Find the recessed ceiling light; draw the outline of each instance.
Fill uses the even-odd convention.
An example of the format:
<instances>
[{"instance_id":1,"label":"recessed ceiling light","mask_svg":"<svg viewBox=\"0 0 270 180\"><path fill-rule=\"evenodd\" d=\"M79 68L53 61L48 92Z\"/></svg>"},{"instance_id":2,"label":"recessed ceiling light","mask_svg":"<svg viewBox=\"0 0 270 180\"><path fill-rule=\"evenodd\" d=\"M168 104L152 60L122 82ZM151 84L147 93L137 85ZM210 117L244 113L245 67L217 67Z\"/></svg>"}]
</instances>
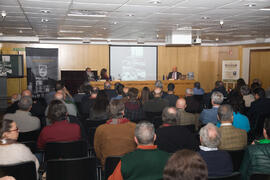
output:
<instances>
[{"instance_id":1,"label":"recessed ceiling light","mask_svg":"<svg viewBox=\"0 0 270 180\"><path fill-rule=\"evenodd\" d=\"M107 15L105 14L68 14L68 16L79 17L107 17Z\"/></svg>"},{"instance_id":2,"label":"recessed ceiling light","mask_svg":"<svg viewBox=\"0 0 270 180\"><path fill-rule=\"evenodd\" d=\"M51 12L50 10L40 10L41 13L47 14Z\"/></svg>"},{"instance_id":3,"label":"recessed ceiling light","mask_svg":"<svg viewBox=\"0 0 270 180\"><path fill-rule=\"evenodd\" d=\"M106 30L108 29L104 27L104 28L101 29Z\"/></svg>"},{"instance_id":4,"label":"recessed ceiling light","mask_svg":"<svg viewBox=\"0 0 270 180\"><path fill-rule=\"evenodd\" d=\"M161 4L161 0L150 0L149 3L156 4Z\"/></svg>"},{"instance_id":5,"label":"recessed ceiling light","mask_svg":"<svg viewBox=\"0 0 270 180\"><path fill-rule=\"evenodd\" d=\"M114 21L116 22L113 22L114 25L118 24L118 22Z\"/></svg>"},{"instance_id":6,"label":"recessed ceiling light","mask_svg":"<svg viewBox=\"0 0 270 180\"><path fill-rule=\"evenodd\" d=\"M0 33L0 36L3 36L3 33Z\"/></svg>"},{"instance_id":7,"label":"recessed ceiling light","mask_svg":"<svg viewBox=\"0 0 270 180\"><path fill-rule=\"evenodd\" d=\"M218 36L215 40L215 41L219 41L219 40Z\"/></svg>"},{"instance_id":8,"label":"recessed ceiling light","mask_svg":"<svg viewBox=\"0 0 270 180\"><path fill-rule=\"evenodd\" d=\"M209 19L211 18L207 16L204 16L200 18L206 20Z\"/></svg>"},{"instance_id":9,"label":"recessed ceiling light","mask_svg":"<svg viewBox=\"0 0 270 180\"><path fill-rule=\"evenodd\" d=\"M132 17L135 15L133 14L127 14L127 16Z\"/></svg>"},{"instance_id":10,"label":"recessed ceiling light","mask_svg":"<svg viewBox=\"0 0 270 180\"><path fill-rule=\"evenodd\" d=\"M19 33L23 33L23 31L21 30L19 30Z\"/></svg>"},{"instance_id":11,"label":"recessed ceiling light","mask_svg":"<svg viewBox=\"0 0 270 180\"><path fill-rule=\"evenodd\" d=\"M7 15L6 11L2 11L1 14L2 17L5 17Z\"/></svg>"},{"instance_id":12,"label":"recessed ceiling light","mask_svg":"<svg viewBox=\"0 0 270 180\"><path fill-rule=\"evenodd\" d=\"M255 7L256 5L256 3L247 3L249 4L245 4L245 6L251 7Z\"/></svg>"},{"instance_id":13,"label":"recessed ceiling light","mask_svg":"<svg viewBox=\"0 0 270 180\"><path fill-rule=\"evenodd\" d=\"M47 19L41 19L41 21L42 23L50 21Z\"/></svg>"},{"instance_id":14,"label":"recessed ceiling light","mask_svg":"<svg viewBox=\"0 0 270 180\"><path fill-rule=\"evenodd\" d=\"M60 30L59 33L84 33L84 31L68 30Z\"/></svg>"}]
</instances>

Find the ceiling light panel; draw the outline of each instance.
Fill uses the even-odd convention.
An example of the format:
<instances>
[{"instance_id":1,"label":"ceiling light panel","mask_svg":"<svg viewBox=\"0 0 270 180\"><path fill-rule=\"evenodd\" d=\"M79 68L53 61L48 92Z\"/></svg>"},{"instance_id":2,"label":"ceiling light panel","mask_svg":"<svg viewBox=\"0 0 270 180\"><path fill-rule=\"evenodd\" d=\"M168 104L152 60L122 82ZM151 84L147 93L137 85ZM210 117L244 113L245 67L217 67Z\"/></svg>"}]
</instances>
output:
<instances>
[{"instance_id":1,"label":"ceiling light panel","mask_svg":"<svg viewBox=\"0 0 270 180\"><path fill-rule=\"evenodd\" d=\"M108 4L92 3L73 3L71 7L71 9L82 9L86 10L101 11L112 11L122 6L120 5L122 4Z\"/></svg>"},{"instance_id":2,"label":"ceiling light panel","mask_svg":"<svg viewBox=\"0 0 270 180\"><path fill-rule=\"evenodd\" d=\"M127 4L130 5L139 5L154 6L173 6L186 0L131 0L133 1L128 1Z\"/></svg>"},{"instance_id":3,"label":"ceiling light panel","mask_svg":"<svg viewBox=\"0 0 270 180\"><path fill-rule=\"evenodd\" d=\"M262 8L266 6L269 6L269 0L266 1L265 2L263 1L264 2L260 1L235 1L234 3L230 4L227 5L222 8L231 9L257 9ZM253 5L251 4L257 5L255 6L249 7L249 5Z\"/></svg>"},{"instance_id":4,"label":"ceiling light panel","mask_svg":"<svg viewBox=\"0 0 270 180\"><path fill-rule=\"evenodd\" d=\"M69 7L70 3L71 2L55 1L45 1L47 0L37 1L38 0L32 1L25 0L21 1L22 6L25 7L29 7L31 8L36 7L44 9L51 8L56 8L67 9Z\"/></svg>"},{"instance_id":5,"label":"ceiling light panel","mask_svg":"<svg viewBox=\"0 0 270 180\"><path fill-rule=\"evenodd\" d=\"M186 1L182 1L184 2L178 4L176 7L182 7L193 8L195 6L198 8L217 8L225 5L228 4L235 2L235 0L214 0L216 1L210 0L200 0L202 1L194 0L190 0Z\"/></svg>"},{"instance_id":6,"label":"ceiling light panel","mask_svg":"<svg viewBox=\"0 0 270 180\"><path fill-rule=\"evenodd\" d=\"M78 3L76 2L83 3L95 3L110 4L123 4L127 2L127 0L73 0L73 3Z\"/></svg>"}]
</instances>

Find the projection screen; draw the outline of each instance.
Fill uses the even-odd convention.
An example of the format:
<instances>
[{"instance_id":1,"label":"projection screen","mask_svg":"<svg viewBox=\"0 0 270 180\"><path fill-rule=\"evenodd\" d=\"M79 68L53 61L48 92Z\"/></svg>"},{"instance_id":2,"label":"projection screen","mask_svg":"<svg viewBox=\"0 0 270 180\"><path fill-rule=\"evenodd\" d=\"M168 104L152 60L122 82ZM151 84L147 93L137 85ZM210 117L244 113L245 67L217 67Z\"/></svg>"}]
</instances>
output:
<instances>
[{"instance_id":1,"label":"projection screen","mask_svg":"<svg viewBox=\"0 0 270 180\"><path fill-rule=\"evenodd\" d=\"M113 81L114 80L133 81L156 80L157 76L157 47L155 46L110 46L110 75Z\"/></svg>"}]
</instances>

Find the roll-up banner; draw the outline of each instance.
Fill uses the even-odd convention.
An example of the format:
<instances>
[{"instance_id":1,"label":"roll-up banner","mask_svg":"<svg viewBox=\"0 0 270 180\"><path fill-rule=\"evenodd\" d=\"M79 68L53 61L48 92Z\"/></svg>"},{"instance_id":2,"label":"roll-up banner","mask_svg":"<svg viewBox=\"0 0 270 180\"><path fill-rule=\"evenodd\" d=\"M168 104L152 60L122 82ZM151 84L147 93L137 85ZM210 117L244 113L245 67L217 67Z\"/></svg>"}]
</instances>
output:
<instances>
[{"instance_id":1,"label":"roll-up banner","mask_svg":"<svg viewBox=\"0 0 270 180\"><path fill-rule=\"evenodd\" d=\"M55 83L57 81L58 77L58 49L56 48L51 49L45 48L31 48L27 47L26 50L26 54L27 76L27 85L28 89L32 91L33 95L35 98L44 97L44 95L54 89Z\"/></svg>"}]
</instances>

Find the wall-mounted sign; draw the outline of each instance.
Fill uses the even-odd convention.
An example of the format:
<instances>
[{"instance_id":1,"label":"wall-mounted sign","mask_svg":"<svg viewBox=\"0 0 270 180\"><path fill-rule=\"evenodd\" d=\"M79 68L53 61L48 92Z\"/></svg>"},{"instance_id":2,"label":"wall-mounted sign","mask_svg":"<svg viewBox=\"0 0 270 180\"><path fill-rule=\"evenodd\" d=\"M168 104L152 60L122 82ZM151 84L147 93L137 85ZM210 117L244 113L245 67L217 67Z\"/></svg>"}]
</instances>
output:
<instances>
[{"instance_id":1,"label":"wall-mounted sign","mask_svg":"<svg viewBox=\"0 0 270 180\"><path fill-rule=\"evenodd\" d=\"M222 80L235 80L239 79L240 75L240 61L238 60L223 60L222 63Z\"/></svg>"}]
</instances>

